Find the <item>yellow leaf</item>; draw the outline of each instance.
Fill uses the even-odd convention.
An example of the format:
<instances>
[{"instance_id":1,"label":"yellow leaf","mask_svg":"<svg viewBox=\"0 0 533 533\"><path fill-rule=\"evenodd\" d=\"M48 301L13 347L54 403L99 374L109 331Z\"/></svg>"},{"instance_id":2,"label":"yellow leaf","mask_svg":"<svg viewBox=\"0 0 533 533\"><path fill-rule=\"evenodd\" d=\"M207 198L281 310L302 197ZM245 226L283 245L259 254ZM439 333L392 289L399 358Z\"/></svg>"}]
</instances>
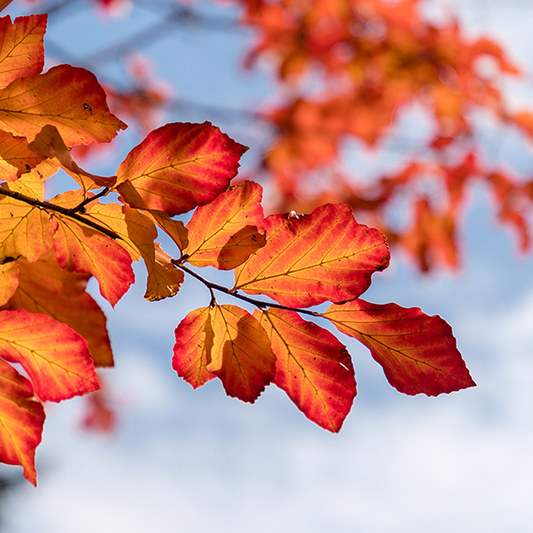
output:
<instances>
[{"instance_id":1,"label":"yellow leaf","mask_svg":"<svg viewBox=\"0 0 533 533\"><path fill-rule=\"evenodd\" d=\"M269 338L257 319L240 307L230 305L216 306L210 311L211 319L211 324L214 334L213 346L210 355L210 361L206 368L210 372L218 376L222 383L227 394L253 404L274 377L275 371L275 356L272 350Z\"/></svg>"}]
</instances>

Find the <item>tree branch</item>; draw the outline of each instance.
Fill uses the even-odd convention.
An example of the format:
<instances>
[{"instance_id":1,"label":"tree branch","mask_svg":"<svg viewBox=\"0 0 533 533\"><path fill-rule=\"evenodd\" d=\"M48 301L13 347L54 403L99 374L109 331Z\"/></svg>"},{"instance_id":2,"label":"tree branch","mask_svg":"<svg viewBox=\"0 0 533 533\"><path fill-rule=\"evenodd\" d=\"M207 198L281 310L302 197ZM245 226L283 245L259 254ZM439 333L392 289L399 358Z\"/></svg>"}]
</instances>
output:
<instances>
[{"instance_id":1,"label":"tree branch","mask_svg":"<svg viewBox=\"0 0 533 533\"><path fill-rule=\"evenodd\" d=\"M121 239L119 235L111 230L91 220L87 219L73 211L79 208L83 203L73 209L69 209L50 203L51 202L37 200L18 192L3 188L0 188L0 194L7 196L41 209L54 211L74 219L102 233L115 240Z\"/></svg>"},{"instance_id":2,"label":"tree branch","mask_svg":"<svg viewBox=\"0 0 533 533\"><path fill-rule=\"evenodd\" d=\"M319 313L305 309L295 308L275 303L266 302L246 296L231 290L223 286L214 283L207 280L194 271L180 263L180 260L174 260L170 261L178 268L195 278L206 286L213 295L213 290L219 291L249 303L255 306L261 310L263 310L268 307L296 312L306 314L311 316L323 318L323 315Z\"/></svg>"}]
</instances>

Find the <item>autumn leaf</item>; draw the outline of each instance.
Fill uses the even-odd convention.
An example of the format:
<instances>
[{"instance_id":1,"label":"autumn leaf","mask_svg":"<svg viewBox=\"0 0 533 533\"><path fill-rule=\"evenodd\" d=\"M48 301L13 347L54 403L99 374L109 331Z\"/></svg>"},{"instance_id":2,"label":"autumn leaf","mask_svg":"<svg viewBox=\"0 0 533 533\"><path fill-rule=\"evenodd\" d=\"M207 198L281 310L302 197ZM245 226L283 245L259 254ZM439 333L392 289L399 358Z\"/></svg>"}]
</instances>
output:
<instances>
[{"instance_id":1,"label":"autumn leaf","mask_svg":"<svg viewBox=\"0 0 533 533\"><path fill-rule=\"evenodd\" d=\"M188 245L188 231L182 221L172 219L167 213L154 211L145 211L143 214L151 220L167 234L174 242L180 251L184 250Z\"/></svg>"},{"instance_id":2,"label":"autumn leaf","mask_svg":"<svg viewBox=\"0 0 533 533\"><path fill-rule=\"evenodd\" d=\"M58 169L50 165L48 160L42 160L36 167L24 174L15 181L4 185L4 188L10 191L24 196L29 199L44 202L44 182L50 176L46 176L47 172L51 172L55 173Z\"/></svg>"},{"instance_id":3,"label":"autumn leaf","mask_svg":"<svg viewBox=\"0 0 533 533\"><path fill-rule=\"evenodd\" d=\"M44 74L16 79L9 85L0 91L0 128L16 136L26 137L31 143L42 128L48 124L56 127L67 146L84 145L94 142L110 142L120 130L127 126L108 111L105 94L94 75L87 70L66 65L60 65L52 68Z\"/></svg>"},{"instance_id":4,"label":"autumn leaf","mask_svg":"<svg viewBox=\"0 0 533 533\"><path fill-rule=\"evenodd\" d=\"M44 49L43 40L46 30L47 14L18 17L12 24L10 16L0 18L0 88L4 88L16 79L26 76L32 76L40 74L44 65ZM1 2L0 7L4 7Z\"/></svg>"},{"instance_id":5,"label":"autumn leaf","mask_svg":"<svg viewBox=\"0 0 533 533\"><path fill-rule=\"evenodd\" d=\"M389 261L389 253L384 236L380 231L356 224L349 206L341 204L327 204L318 208L310 215L289 214L285 215L271 215L265 219L265 228L267 235L267 244L250 257L248 261L235 270L236 281L234 290L241 289L250 294L265 294L283 305L294 307L307 307L328 301L340 302L356 298L370 286L372 273L387 268Z\"/></svg>"},{"instance_id":6,"label":"autumn leaf","mask_svg":"<svg viewBox=\"0 0 533 533\"><path fill-rule=\"evenodd\" d=\"M91 202L84 217L115 233L119 238L120 245L128 252L133 260L137 261L142 257L146 265L148 276L145 298L152 302L176 295L184 279L183 273L174 266L169 255L153 240L157 235L157 231L152 221L151 212L146 212L147 216L128 206L121 206L114 203L102 204Z\"/></svg>"},{"instance_id":7,"label":"autumn leaf","mask_svg":"<svg viewBox=\"0 0 533 533\"><path fill-rule=\"evenodd\" d=\"M297 312L271 308L263 312L255 311L254 315L265 329L272 342L272 349L276 356L276 371L274 383L286 392L298 408L311 420L323 428L333 432L339 432L343 423L351 408L356 392L356 385L353 366L346 348L328 331L313 323L303 320Z\"/></svg>"},{"instance_id":8,"label":"autumn leaf","mask_svg":"<svg viewBox=\"0 0 533 533\"><path fill-rule=\"evenodd\" d=\"M32 313L45 314L67 325L83 337L87 342L91 356L96 366L113 366L113 356L106 326L106 317L96 302L85 290L90 274L72 272L68 272L57 264L53 250L50 250L35 262L29 263L22 257L16 262L6 264L14 266L19 272L16 289L5 308L9 310L24 309Z\"/></svg>"},{"instance_id":9,"label":"autumn leaf","mask_svg":"<svg viewBox=\"0 0 533 533\"><path fill-rule=\"evenodd\" d=\"M82 224L68 216L54 211L54 216L58 224L53 239L54 249L59 266L71 272L86 272L92 274L98 280L102 296L114 306L126 292L135 279L132 267L132 259L129 253L114 240L102 232ZM56 202L61 205L63 197L69 199L68 206L72 195L68 193L56 196Z\"/></svg>"},{"instance_id":10,"label":"autumn leaf","mask_svg":"<svg viewBox=\"0 0 533 533\"><path fill-rule=\"evenodd\" d=\"M0 306L4 305L14 294L18 285L19 267L16 261L10 261L0 265Z\"/></svg>"},{"instance_id":11,"label":"autumn leaf","mask_svg":"<svg viewBox=\"0 0 533 533\"><path fill-rule=\"evenodd\" d=\"M101 204L96 201L87 204L85 218L116 234L119 238L117 242L128 252L133 261L139 261L142 256L148 263L152 264L155 258L154 241L157 235L157 231L150 218L134 209L114 203Z\"/></svg>"},{"instance_id":12,"label":"autumn leaf","mask_svg":"<svg viewBox=\"0 0 533 533\"><path fill-rule=\"evenodd\" d=\"M26 139L22 137L15 137L9 133L0 131L0 180L9 181L16 181L23 173L27 172L39 164L45 157L36 153L29 148Z\"/></svg>"},{"instance_id":13,"label":"autumn leaf","mask_svg":"<svg viewBox=\"0 0 533 533\"><path fill-rule=\"evenodd\" d=\"M211 201L228 187L230 181L237 173L240 158L247 148L235 142L210 123L206 122L202 124L178 123L168 124L151 132L143 142L132 149L117 171L117 190L128 205L138 209L162 211L172 216L186 212Z\"/></svg>"},{"instance_id":14,"label":"autumn leaf","mask_svg":"<svg viewBox=\"0 0 533 533\"><path fill-rule=\"evenodd\" d=\"M40 444L45 415L42 405L33 399L33 389L30 381L23 377L8 363L0 359L0 461L7 464L23 466L24 477L36 486L35 449Z\"/></svg>"},{"instance_id":15,"label":"autumn leaf","mask_svg":"<svg viewBox=\"0 0 533 533\"><path fill-rule=\"evenodd\" d=\"M27 203L4 195L0 187L0 248L2 258L17 258L23 255L30 262L37 260L39 256L51 248L53 236L56 225L47 212Z\"/></svg>"},{"instance_id":16,"label":"autumn leaf","mask_svg":"<svg viewBox=\"0 0 533 533\"><path fill-rule=\"evenodd\" d=\"M50 159L59 164L76 182L82 186L84 191L87 191L94 188L105 187L111 188L114 184L116 180L116 176L108 177L104 177L91 174L80 168L74 160L70 152L64 142L57 128L47 123L36 136L32 143L29 144L29 149L39 154L44 158Z\"/></svg>"},{"instance_id":17,"label":"autumn leaf","mask_svg":"<svg viewBox=\"0 0 533 533\"><path fill-rule=\"evenodd\" d=\"M410 395L423 393L429 396L433 396L475 386L468 370L456 346L456 340L449 325L440 316L427 316L418 308L403 308L393 303L382 305L373 304L362 300L355 300L342 305L332 305L324 314L341 332L357 339L370 349L373 357L383 368L389 383L401 392Z\"/></svg>"},{"instance_id":18,"label":"autumn leaf","mask_svg":"<svg viewBox=\"0 0 533 533\"><path fill-rule=\"evenodd\" d=\"M97 376L85 340L70 328L46 315L30 313L24 310L2 311L0 315L0 356L7 361L21 364L31 380L35 394L43 401L51 401L58 402L99 389Z\"/></svg>"},{"instance_id":19,"label":"autumn leaf","mask_svg":"<svg viewBox=\"0 0 533 533\"><path fill-rule=\"evenodd\" d=\"M180 288L184 280L184 274L172 262L172 258L160 247L159 243L155 243L155 256L152 264L147 263L148 275L147 286L144 298L150 301L156 301L176 295Z\"/></svg>"},{"instance_id":20,"label":"autumn leaf","mask_svg":"<svg viewBox=\"0 0 533 533\"><path fill-rule=\"evenodd\" d=\"M248 259L250 255L265 245L263 209L261 205L262 189L258 184L247 181L242 184L231 187L210 203L196 209L187 225L189 243L183 252L190 264L201 267L210 266L223 270L234 269Z\"/></svg>"},{"instance_id":21,"label":"autumn leaf","mask_svg":"<svg viewBox=\"0 0 533 533\"><path fill-rule=\"evenodd\" d=\"M179 376L183 378L195 389L216 377L213 373L207 370L207 366L211 361L211 353L213 346L213 330L211 324L211 315L209 307L203 307L190 312L180 323L175 332L175 344L173 350L172 366Z\"/></svg>"},{"instance_id":22,"label":"autumn leaf","mask_svg":"<svg viewBox=\"0 0 533 533\"><path fill-rule=\"evenodd\" d=\"M216 306L210 311L211 325L214 335L212 348L210 354L210 360L206 368L210 372L218 376L222 383L227 394L246 402L254 403L259 396L275 376L275 356L272 351L269 338L257 319L242 308L230 305Z\"/></svg>"}]
</instances>

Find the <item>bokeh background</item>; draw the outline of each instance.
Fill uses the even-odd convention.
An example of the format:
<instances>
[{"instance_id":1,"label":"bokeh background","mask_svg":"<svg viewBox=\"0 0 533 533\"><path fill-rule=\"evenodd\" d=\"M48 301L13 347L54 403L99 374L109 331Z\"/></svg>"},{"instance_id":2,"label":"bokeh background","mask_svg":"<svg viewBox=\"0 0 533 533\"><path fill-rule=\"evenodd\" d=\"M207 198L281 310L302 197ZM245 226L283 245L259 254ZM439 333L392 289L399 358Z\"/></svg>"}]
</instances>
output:
<instances>
[{"instance_id":1,"label":"bokeh background","mask_svg":"<svg viewBox=\"0 0 533 533\"><path fill-rule=\"evenodd\" d=\"M423 276L403 254L394 252L389 270L377 275L365 298L370 301L420 307L428 314L439 314L452 325L460 348L478 387L438 398L403 396L390 387L365 348L344 336L356 369L358 396L340 434L333 436L309 422L279 389L270 386L253 407L227 397L216 380L195 391L177 377L170 365L175 327L190 310L209 303L209 295L195 280L188 280L176 298L156 303L143 301L145 273L136 267L137 283L114 309L100 299L96 282L90 289L106 311L117 367L103 372L109 396L118 410L115 432L102 434L81 429L86 407L84 398L48 406L43 441L37 451L38 489L20 480L20 468L4 466L0 474L11 483L0 495L0 532L17 533L213 532L406 533L529 533L533 525L533 386L533 259L518 253L514 234L497 223L492 197L481 185L471 187L462 236L463 264L457 272L439 270ZM34 12L51 12L46 44L48 66L66 62L95 70L101 82L126 87L132 82L127 63L140 52L175 103L155 126L171 121L211 121L236 140L251 147L243 159L244 171L252 171L269 133L248 115L273 95L274 79L267 63L245 73L241 64L254 34L233 24L239 12L233 4L191 3L209 23L177 22L161 16L168 2L152 0L126 2L113 16L97 9L93 1L15 2L5 11L13 16ZM422 4L427 16L437 21L453 12L469 35L493 37L507 48L512 59L529 74L504 86L508 97L533 108L533 4L524 1L470 0L442 2L431 0ZM396 140L407 136L415 144L432 127L416 111L405 113L377 153L353 145L346 161L370 176L402 159ZM533 174L533 152L514 134L486 124L485 147L524 173ZM131 127L110 149L95 153L82 164L92 173L112 174L129 149L143 138ZM212 280L224 282L225 276L212 270ZM50 195L69 183L60 180Z\"/></svg>"}]
</instances>

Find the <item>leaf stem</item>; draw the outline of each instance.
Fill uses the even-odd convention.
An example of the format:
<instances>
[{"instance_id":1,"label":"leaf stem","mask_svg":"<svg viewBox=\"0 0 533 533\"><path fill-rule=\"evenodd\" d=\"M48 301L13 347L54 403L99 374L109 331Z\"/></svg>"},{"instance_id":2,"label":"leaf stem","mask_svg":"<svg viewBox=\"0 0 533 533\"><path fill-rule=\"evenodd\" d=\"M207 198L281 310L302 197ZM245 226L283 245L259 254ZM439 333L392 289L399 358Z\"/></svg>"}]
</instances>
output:
<instances>
[{"instance_id":1,"label":"leaf stem","mask_svg":"<svg viewBox=\"0 0 533 533\"><path fill-rule=\"evenodd\" d=\"M178 268L190 275L205 285L211 292L213 302L214 296L213 290L217 290L251 304L262 310L268 307L297 312L316 317L323 317L323 315L319 313L305 309L295 308L275 303L266 302L249 297L207 280L197 273L186 266L180 263L180 260L174 260L170 261Z\"/></svg>"}]
</instances>

